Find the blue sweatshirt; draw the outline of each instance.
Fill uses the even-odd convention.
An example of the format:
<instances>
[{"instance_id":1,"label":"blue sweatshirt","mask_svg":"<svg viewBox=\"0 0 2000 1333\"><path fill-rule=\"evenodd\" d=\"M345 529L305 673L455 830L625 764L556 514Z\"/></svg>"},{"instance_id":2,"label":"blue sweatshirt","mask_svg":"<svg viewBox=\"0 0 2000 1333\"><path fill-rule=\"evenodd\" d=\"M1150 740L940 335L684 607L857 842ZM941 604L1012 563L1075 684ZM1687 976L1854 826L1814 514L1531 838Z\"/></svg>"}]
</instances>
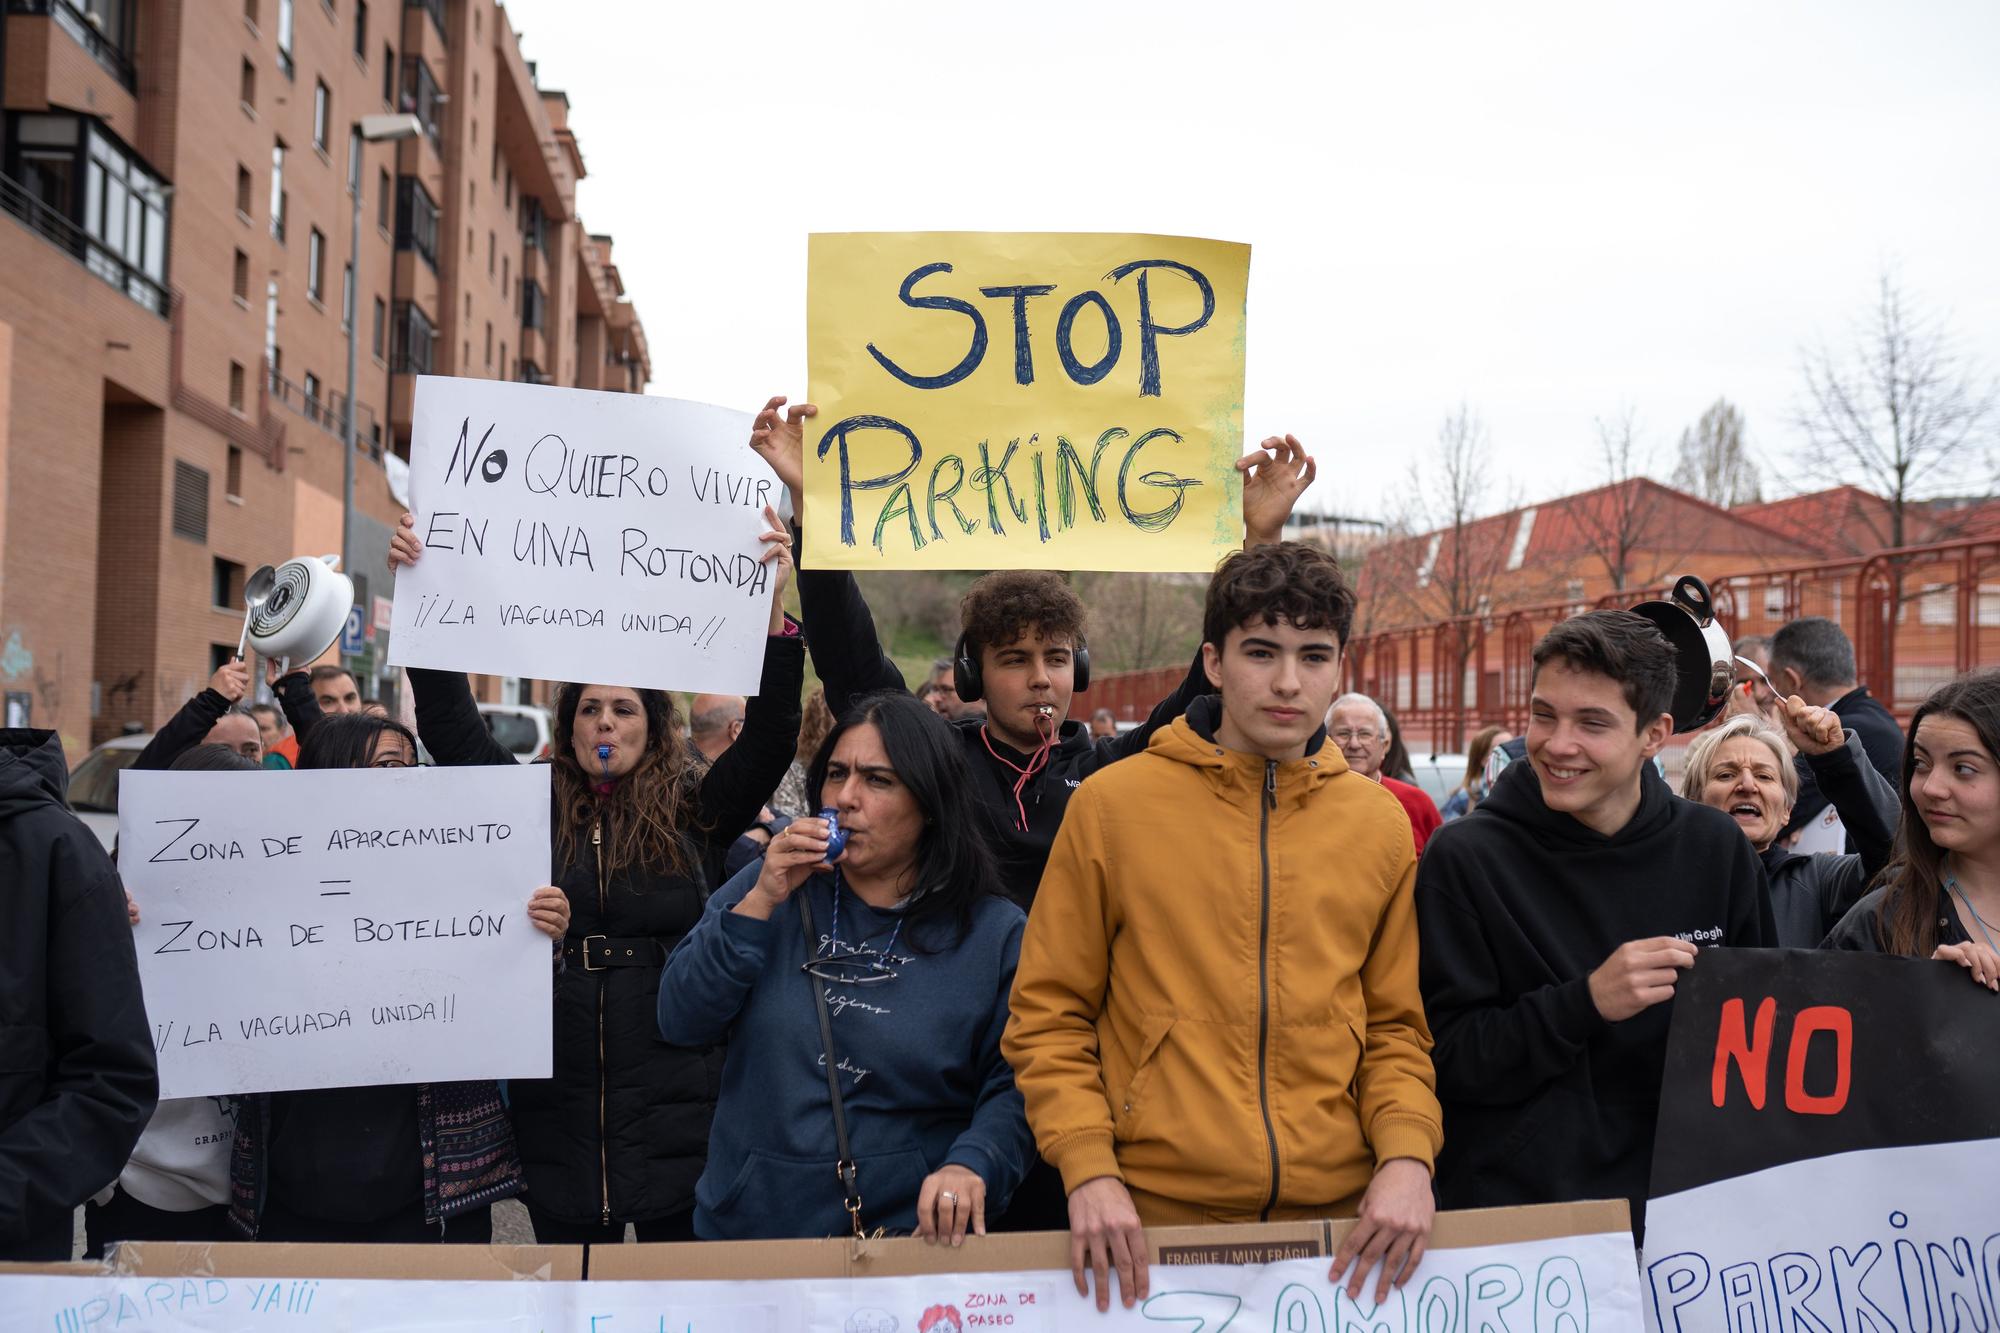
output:
<instances>
[{"instance_id":1,"label":"blue sweatshirt","mask_svg":"<svg viewBox=\"0 0 2000 1333\"><path fill-rule=\"evenodd\" d=\"M696 1047L729 1042L706 1166L696 1188L695 1231L703 1239L814 1238L848 1232L843 1193L834 1171L837 1142L798 906L798 895L809 894L820 954L826 954L834 912L832 876L814 875L767 921L730 910L754 887L762 861L747 866L720 889L665 964L657 1002L660 1033L668 1043ZM1026 919L1019 907L991 896L976 905L970 932L950 950L920 954L897 936L889 964L899 975L885 983L826 985L865 1228L912 1232L921 1182L946 1164L964 1166L985 1180L987 1218L1002 1212L1032 1157L1032 1138L1011 1070L998 1050ZM873 909L850 890L842 892L837 934L844 947L888 948L899 913Z\"/></svg>"}]
</instances>

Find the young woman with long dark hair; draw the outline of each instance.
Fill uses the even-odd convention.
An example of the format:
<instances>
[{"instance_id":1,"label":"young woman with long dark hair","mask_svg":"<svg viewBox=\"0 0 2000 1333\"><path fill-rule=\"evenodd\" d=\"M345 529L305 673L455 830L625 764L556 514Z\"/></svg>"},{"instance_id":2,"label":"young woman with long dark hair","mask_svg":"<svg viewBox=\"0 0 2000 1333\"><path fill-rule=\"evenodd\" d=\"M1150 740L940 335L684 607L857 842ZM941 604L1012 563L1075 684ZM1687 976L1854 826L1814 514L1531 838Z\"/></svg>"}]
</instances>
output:
<instances>
[{"instance_id":1,"label":"young woman with long dark hair","mask_svg":"<svg viewBox=\"0 0 2000 1333\"><path fill-rule=\"evenodd\" d=\"M1003 1209L1032 1159L1032 1142L1010 1069L998 1049L1026 917L1002 893L961 745L945 722L912 696L899 692L863 696L830 733L808 769L808 792L835 811L844 846L830 853L828 820L799 819L777 836L765 857L726 884L666 965L659 996L659 1034L681 1045L729 1041L706 1170L697 1189L696 1232L705 1239L810 1237L881 1228L957 1243ZM828 1065L837 1076L861 1213L852 1223L835 1165L841 1156ZM833 1057L823 1037L815 979L824 990Z\"/></svg>"},{"instance_id":2,"label":"young woman with long dark hair","mask_svg":"<svg viewBox=\"0 0 2000 1333\"><path fill-rule=\"evenodd\" d=\"M492 1203L521 1192L522 1172L515 1139L496 1081L477 1080L413 1085L384 1085L255 1094L239 1099L230 1167L231 1219L243 1233L260 1240L324 1242L490 1242ZM298 769L396 769L416 766L416 737L397 722L364 714L327 715L312 727L300 749ZM532 893L526 911L532 925L559 940L568 924L568 905L560 893L545 886Z\"/></svg>"},{"instance_id":3,"label":"young woman with long dark hair","mask_svg":"<svg viewBox=\"0 0 2000 1333\"><path fill-rule=\"evenodd\" d=\"M662 1044L654 1021L659 980L667 952L697 921L729 847L754 821L792 759L799 722L805 644L781 610L791 566L789 534L769 510L763 559L774 565L762 681L736 741L705 769L681 735L681 720L671 696L662 691L589 683L566 683L558 690L552 751L553 879L573 910L556 983L552 1078L508 1083L537 1238L544 1243L617 1243L631 1222L642 1241L687 1239L721 1072L722 1054L701 1044ZM462 673L411 670L419 731L434 758L443 765L513 765L515 757L491 737ZM409 515L392 540L391 565L416 562L422 550Z\"/></svg>"},{"instance_id":4,"label":"young woman with long dark hair","mask_svg":"<svg viewBox=\"0 0 2000 1333\"><path fill-rule=\"evenodd\" d=\"M1963 676L1935 690L1912 717L1902 761L1902 814L1894 855L1878 887L1861 900L1830 934L1825 946L1950 961L1964 967L1978 983L2000 992L2000 670L1986 669Z\"/></svg>"}]
</instances>

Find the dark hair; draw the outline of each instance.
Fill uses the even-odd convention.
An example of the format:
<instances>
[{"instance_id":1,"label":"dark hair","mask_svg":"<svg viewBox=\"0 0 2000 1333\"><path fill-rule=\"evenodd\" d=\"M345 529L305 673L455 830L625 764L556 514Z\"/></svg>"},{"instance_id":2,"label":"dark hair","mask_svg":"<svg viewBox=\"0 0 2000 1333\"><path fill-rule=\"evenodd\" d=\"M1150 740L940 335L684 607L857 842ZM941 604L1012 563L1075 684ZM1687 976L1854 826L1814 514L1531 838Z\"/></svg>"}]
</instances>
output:
<instances>
[{"instance_id":1,"label":"dark hair","mask_svg":"<svg viewBox=\"0 0 2000 1333\"><path fill-rule=\"evenodd\" d=\"M1008 646L1032 631L1050 640L1066 640L1073 648L1084 640L1085 614L1081 601L1058 573L1044 570L1003 570L984 575L972 584L961 601L961 631L976 648L996 649Z\"/></svg>"},{"instance_id":2,"label":"dark hair","mask_svg":"<svg viewBox=\"0 0 2000 1333\"><path fill-rule=\"evenodd\" d=\"M1937 932L1940 904L1947 892L1944 886L1946 852L1935 844L1911 794L1917 731L1927 717L1941 714L1961 720L1971 726L1990 755L2000 762L2000 669L1989 668L1964 675L1934 690L1913 715L1903 749L1899 790L1901 814L1892 858L1877 880L1888 887L1877 923L1878 940L1887 953L1927 959L1939 943Z\"/></svg>"},{"instance_id":3,"label":"dark hair","mask_svg":"<svg viewBox=\"0 0 2000 1333\"><path fill-rule=\"evenodd\" d=\"M218 744L201 744L184 751L167 765L170 771L261 771L261 764L244 756L227 746Z\"/></svg>"},{"instance_id":4,"label":"dark hair","mask_svg":"<svg viewBox=\"0 0 2000 1333\"><path fill-rule=\"evenodd\" d=\"M1752 651L1762 649L1768 656L1773 639L1768 635L1741 635L1733 641L1733 652L1749 655Z\"/></svg>"},{"instance_id":5,"label":"dark hair","mask_svg":"<svg viewBox=\"0 0 2000 1333\"><path fill-rule=\"evenodd\" d=\"M1787 622L1771 636L1768 668L1773 675L1785 667L1795 669L1806 684L1824 688L1851 685L1858 675L1852 641L1836 622L1823 617L1804 617Z\"/></svg>"},{"instance_id":6,"label":"dark hair","mask_svg":"<svg viewBox=\"0 0 2000 1333\"><path fill-rule=\"evenodd\" d=\"M1536 644L1532 656L1535 680L1549 660L1560 660L1574 670L1605 676L1620 684L1627 705L1634 709L1640 732L1661 715L1670 713L1678 680L1676 652L1654 622L1628 611L1606 610L1586 613L1559 623Z\"/></svg>"},{"instance_id":7,"label":"dark hair","mask_svg":"<svg viewBox=\"0 0 2000 1333\"><path fill-rule=\"evenodd\" d=\"M563 683L556 693L554 733L550 758L559 826L553 831L559 865L575 860L580 844L600 813L607 813L607 844L599 853L608 869L635 865L678 874L697 873L697 857L683 833L692 813L701 772L678 737L678 714L673 698L661 690L635 688L647 725L647 744L636 766L613 786L608 797L600 798L595 788L599 777L579 765L574 748L574 718L587 684Z\"/></svg>"},{"instance_id":8,"label":"dark hair","mask_svg":"<svg viewBox=\"0 0 2000 1333\"><path fill-rule=\"evenodd\" d=\"M417 753L417 738L408 728L390 719L364 714L336 714L323 717L306 735L300 746L296 767L301 770L369 768L385 734L392 733L408 741L413 761Z\"/></svg>"},{"instance_id":9,"label":"dark hair","mask_svg":"<svg viewBox=\"0 0 2000 1333\"><path fill-rule=\"evenodd\" d=\"M1301 541L1262 545L1227 556L1211 580L1206 597L1203 625L1204 640L1221 650L1228 632L1252 624L1273 625L1282 619L1301 629L1331 629L1344 649L1353 623L1356 598L1336 559L1322 547Z\"/></svg>"},{"instance_id":10,"label":"dark hair","mask_svg":"<svg viewBox=\"0 0 2000 1333\"><path fill-rule=\"evenodd\" d=\"M265 702L249 704L245 711L254 717L267 715L282 726L284 719L281 708L277 704Z\"/></svg>"},{"instance_id":11,"label":"dark hair","mask_svg":"<svg viewBox=\"0 0 2000 1333\"><path fill-rule=\"evenodd\" d=\"M1399 722L1393 710L1377 702L1388 727L1388 744L1381 766L1381 773L1401 781L1414 781L1414 768L1407 748L1402 738Z\"/></svg>"},{"instance_id":12,"label":"dark hair","mask_svg":"<svg viewBox=\"0 0 2000 1333\"><path fill-rule=\"evenodd\" d=\"M925 818L916 853L916 883L912 884L903 937L919 952L933 953L962 939L971 928L973 910L981 898L1002 892L994 867L996 859L986 837L988 815L973 794L973 775L950 725L913 696L898 690L862 696L833 727L807 769L807 804L816 808L822 800L828 766L841 737L854 726L871 725L877 729L891 766Z\"/></svg>"},{"instance_id":13,"label":"dark hair","mask_svg":"<svg viewBox=\"0 0 2000 1333\"><path fill-rule=\"evenodd\" d=\"M1469 796L1473 794L1482 778L1486 763L1498 735L1505 729L1501 726L1489 724L1476 732L1468 743L1467 752L1467 765L1464 779L1460 785L1460 789L1467 791Z\"/></svg>"},{"instance_id":14,"label":"dark hair","mask_svg":"<svg viewBox=\"0 0 2000 1333\"><path fill-rule=\"evenodd\" d=\"M336 664L327 663L312 667L307 681L312 685L339 677L345 677L356 681L358 689L358 681L349 670Z\"/></svg>"}]
</instances>

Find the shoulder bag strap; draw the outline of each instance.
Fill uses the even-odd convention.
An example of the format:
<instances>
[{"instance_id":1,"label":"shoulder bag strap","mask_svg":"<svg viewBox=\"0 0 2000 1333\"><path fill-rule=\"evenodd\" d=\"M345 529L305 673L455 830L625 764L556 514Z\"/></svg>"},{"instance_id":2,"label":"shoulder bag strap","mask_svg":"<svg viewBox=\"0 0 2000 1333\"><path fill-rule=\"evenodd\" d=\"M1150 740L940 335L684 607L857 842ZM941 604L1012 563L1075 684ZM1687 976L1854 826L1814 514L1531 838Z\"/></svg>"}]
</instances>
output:
<instances>
[{"instance_id":1,"label":"shoulder bag strap","mask_svg":"<svg viewBox=\"0 0 2000 1333\"><path fill-rule=\"evenodd\" d=\"M850 1146L824 981L809 968L817 953L816 931L808 896L808 884L801 884L794 897L798 903L808 967L807 973L815 1001L837 1143L836 1175L840 1181L854 1236L860 1240L863 1236L861 1213L862 1201L858 1189L858 1171Z\"/></svg>"}]
</instances>

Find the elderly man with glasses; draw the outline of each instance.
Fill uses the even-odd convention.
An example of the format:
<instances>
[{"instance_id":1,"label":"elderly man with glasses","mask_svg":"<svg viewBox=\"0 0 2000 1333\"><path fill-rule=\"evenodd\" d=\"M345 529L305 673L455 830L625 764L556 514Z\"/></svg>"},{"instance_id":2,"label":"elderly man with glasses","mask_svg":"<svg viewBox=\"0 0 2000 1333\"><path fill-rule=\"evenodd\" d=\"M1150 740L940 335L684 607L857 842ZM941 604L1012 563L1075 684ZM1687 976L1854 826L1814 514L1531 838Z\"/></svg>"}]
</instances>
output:
<instances>
[{"instance_id":1,"label":"elderly man with glasses","mask_svg":"<svg viewBox=\"0 0 2000 1333\"><path fill-rule=\"evenodd\" d=\"M1350 693L1337 697L1325 717L1329 737L1340 750L1350 769L1377 782L1398 798L1410 820L1414 848L1420 856L1431 834L1442 825L1442 818L1433 800L1418 787L1386 776L1381 770L1391 742L1387 717L1380 705L1366 694Z\"/></svg>"}]
</instances>

